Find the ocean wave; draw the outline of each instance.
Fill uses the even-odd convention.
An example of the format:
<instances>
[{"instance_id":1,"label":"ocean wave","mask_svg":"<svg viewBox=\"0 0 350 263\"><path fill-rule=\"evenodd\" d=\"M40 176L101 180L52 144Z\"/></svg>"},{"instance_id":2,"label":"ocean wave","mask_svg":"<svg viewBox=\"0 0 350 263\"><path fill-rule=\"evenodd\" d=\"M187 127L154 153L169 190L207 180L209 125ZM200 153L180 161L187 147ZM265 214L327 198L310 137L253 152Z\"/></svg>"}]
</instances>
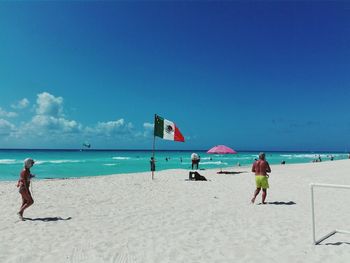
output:
<instances>
[{"instance_id":1,"label":"ocean wave","mask_svg":"<svg viewBox=\"0 0 350 263\"><path fill-rule=\"evenodd\" d=\"M227 165L229 163L219 161L215 161L213 162L200 162L199 165L200 165L203 164L201 165L208 164L223 165Z\"/></svg>"},{"instance_id":2,"label":"ocean wave","mask_svg":"<svg viewBox=\"0 0 350 263\"><path fill-rule=\"evenodd\" d=\"M112 157L112 159L117 160L128 160L132 158L128 157Z\"/></svg>"},{"instance_id":3,"label":"ocean wave","mask_svg":"<svg viewBox=\"0 0 350 263\"><path fill-rule=\"evenodd\" d=\"M231 156L226 155L228 156L223 156L219 157L217 156L214 158L209 158L209 160L214 160L212 159L219 160L226 160L237 159L237 157ZM202 158L201 159L202 161Z\"/></svg>"},{"instance_id":4,"label":"ocean wave","mask_svg":"<svg viewBox=\"0 0 350 263\"><path fill-rule=\"evenodd\" d=\"M291 159L296 158L314 158L319 156L316 154L282 154L279 156Z\"/></svg>"},{"instance_id":5,"label":"ocean wave","mask_svg":"<svg viewBox=\"0 0 350 263\"><path fill-rule=\"evenodd\" d=\"M240 160L252 160L257 157L235 157L235 159Z\"/></svg>"},{"instance_id":6,"label":"ocean wave","mask_svg":"<svg viewBox=\"0 0 350 263\"><path fill-rule=\"evenodd\" d=\"M37 165L49 163L50 164L54 164L75 163L85 162L85 159L84 161L78 160L51 160L45 161L41 160L39 161L35 161L36 166Z\"/></svg>"},{"instance_id":7,"label":"ocean wave","mask_svg":"<svg viewBox=\"0 0 350 263\"><path fill-rule=\"evenodd\" d=\"M107 163L102 165L106 166L116 166L118 164L112 163Z\"/></svg>"},{"instance_id":8,"label":"ocean wave","mask_svg":"<svg viewBox=\"0 0 350 263\"><path fill-rule=\"evenodd\" d=\"M232 159L233 156L229 155L224 155L220 156L216 155L215 156L214 158L212 157L201 157L200 159L201 161L206 160L210 160L210 161L214 159L228 159ZM235 158L237 158L236 156ZM219 157L221 158L218 158Z\"/></svg>"},{"instance_id":9,"label":"ocean wave","mask_svg":"<svg viewBox=\"0 0 350 263\"><path fill-rule=\"evenodd\" d=\"M304 158L311 159L318 158L318 156L321 156L321 158L329 158L330 156L337 157L346 157L346 155L342 154L327 154L321 153L323 154L284 154L280 156L288 158L290 159L297 158Z\"/></svg>"},{"instance_id":10,"label":"ocean wave","mask_svg":"<svg viewBox=\"0 0 350 263\"><path fill-rule=\"evenodd\" d=\"M0 159L0 164L15 164L20 162L18 161L17 161L14 159Z\"/></svg>"}]
</instances>

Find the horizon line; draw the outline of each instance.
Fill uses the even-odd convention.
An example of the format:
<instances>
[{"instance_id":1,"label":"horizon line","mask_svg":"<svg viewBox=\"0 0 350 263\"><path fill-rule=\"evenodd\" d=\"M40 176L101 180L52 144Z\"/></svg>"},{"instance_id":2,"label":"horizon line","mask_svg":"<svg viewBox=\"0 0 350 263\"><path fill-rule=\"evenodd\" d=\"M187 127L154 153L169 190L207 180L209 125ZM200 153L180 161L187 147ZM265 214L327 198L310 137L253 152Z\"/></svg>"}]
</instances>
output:
<instances>
[{"instance_id":1,"label":"horizon line","mask_svg":"<svg viewBox=\"0 0 350 263\"><path fill-rule=\"evenodd\" d=\"M11 150L19 150L23 151L27 150L36 151L147 151L151 152L154 150L150 149L113 149L97 148L93 149L73 148L0 148L0 151ZM246 149L244 150L237 150L236 149L237 153L242 152L292 152L313 153L329 152L338 153L349 153L349 151L325 150L255 150ZM181 151L179 152L188 151L198 151L205 152L209 150L207 149L156 149L155 152L158 151L167 151L174 152Z\"/></svg>"}]
</instances>

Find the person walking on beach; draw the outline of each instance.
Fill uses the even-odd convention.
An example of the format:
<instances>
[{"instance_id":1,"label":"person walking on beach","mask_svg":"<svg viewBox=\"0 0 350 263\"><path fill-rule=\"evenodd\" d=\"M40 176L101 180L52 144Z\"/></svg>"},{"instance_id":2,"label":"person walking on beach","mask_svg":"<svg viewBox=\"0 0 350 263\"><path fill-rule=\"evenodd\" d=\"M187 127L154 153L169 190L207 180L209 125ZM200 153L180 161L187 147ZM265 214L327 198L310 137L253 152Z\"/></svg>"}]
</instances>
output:
<instances>
[{"instance_id":1,"label":"person walking on beach","mask_svg":"<svg viewBox=\"0 0 350 263\"><path fill-rule=\"evenodd\" d=\"M31 206L34 202L31 193L29 189L30 183L31 178L35 176L30 173L30 168L35 164L34 160L30 158L26 158L24 161L24 169L21 171L19 181L18 179L17 187L19 187L19 193L21 194L22 200L22 204L18 213L19 218L23 221L23 214L24 210Z\"/></svg>"},{"instance_id":2,"label":"person walking on beach","mask_svg":"<svg viewBox=\"0 0 350 263\"><path fill-rule=\"evenodd\" d=\"M253 163L252 170L255 174L256 188L253 198L251 199L251 203L254 203L256 198L262 188L263 193L262 194L262 204L266 204L265 200L267 195L267 189L269 188L268 179L269 175L267 173L271 173L271 169L268 162L265 159L265 153L261 152L260 154L259 152L259 159Z\"/></svg>"}]
</instances>

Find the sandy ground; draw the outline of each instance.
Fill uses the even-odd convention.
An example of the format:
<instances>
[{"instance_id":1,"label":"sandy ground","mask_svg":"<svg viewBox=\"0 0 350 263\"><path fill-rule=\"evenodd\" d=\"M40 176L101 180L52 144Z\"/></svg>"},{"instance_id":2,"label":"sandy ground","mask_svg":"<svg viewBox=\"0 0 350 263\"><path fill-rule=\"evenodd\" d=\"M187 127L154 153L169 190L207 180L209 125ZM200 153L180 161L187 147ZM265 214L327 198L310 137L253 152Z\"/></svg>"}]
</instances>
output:
<instances>
[{"instance_id":1,"label":"sandy ground","mask_svg":"<svg viewBox=\"0 0 350 263\"><path fill-rule=\"evenodd\" d=\"M33 180L32 187L35 204L24 213L25 221L20 221L16 215L20 204L20 196L14 182L0 182L0 205L1 209L0 230L0 262L138 262L142 263L171 262L327 262L350 262L350 235L336 234L325 240L318 246L313 245L311 216L310 183L322 183L350 185L350 160L317 163L271 166L272 172L269 180L270 186L267 199L268 205L261 205L261 194L254 204L249 203L255 188L254 176L250 171L250 167L237 167L229 169L230 174L217 174L217 170L199 170L209 181L188 181L188 170L171 170L156 172L153 182L149 173L128 174L78 179L60 180ZM316 188L315 193L316 229L316 239L335 229L350 230L350 190Z\"/></svg>"}]
</instances>

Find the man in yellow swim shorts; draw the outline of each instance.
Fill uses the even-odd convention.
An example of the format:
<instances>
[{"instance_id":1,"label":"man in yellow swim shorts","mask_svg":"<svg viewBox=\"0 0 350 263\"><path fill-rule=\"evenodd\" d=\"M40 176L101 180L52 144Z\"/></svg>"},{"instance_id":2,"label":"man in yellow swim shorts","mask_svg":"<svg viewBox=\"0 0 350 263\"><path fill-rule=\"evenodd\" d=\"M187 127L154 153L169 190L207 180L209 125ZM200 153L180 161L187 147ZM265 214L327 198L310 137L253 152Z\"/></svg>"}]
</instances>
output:
<instances>
[{"instance_id":1,"label":"man in yellow swim shorts","mask_svg":"<svg viewBox=\"0 0 350 263\"><path fill-rule=\"evenodd\" d=\"M261 152L260 154L259 152L259 160L258 160L253 163L252 170L255 174L256 188L253 198L251 199L251 203L254 203L257 196L260 192L261 188L263 192L262 195L262 204L266 204L265 199L266 201L267 191L268 187L269 189L268 179L269 175L267 173L271 173L271 169L268 162L265 159L265 153Z\"/></svg>"}]
</instances>

